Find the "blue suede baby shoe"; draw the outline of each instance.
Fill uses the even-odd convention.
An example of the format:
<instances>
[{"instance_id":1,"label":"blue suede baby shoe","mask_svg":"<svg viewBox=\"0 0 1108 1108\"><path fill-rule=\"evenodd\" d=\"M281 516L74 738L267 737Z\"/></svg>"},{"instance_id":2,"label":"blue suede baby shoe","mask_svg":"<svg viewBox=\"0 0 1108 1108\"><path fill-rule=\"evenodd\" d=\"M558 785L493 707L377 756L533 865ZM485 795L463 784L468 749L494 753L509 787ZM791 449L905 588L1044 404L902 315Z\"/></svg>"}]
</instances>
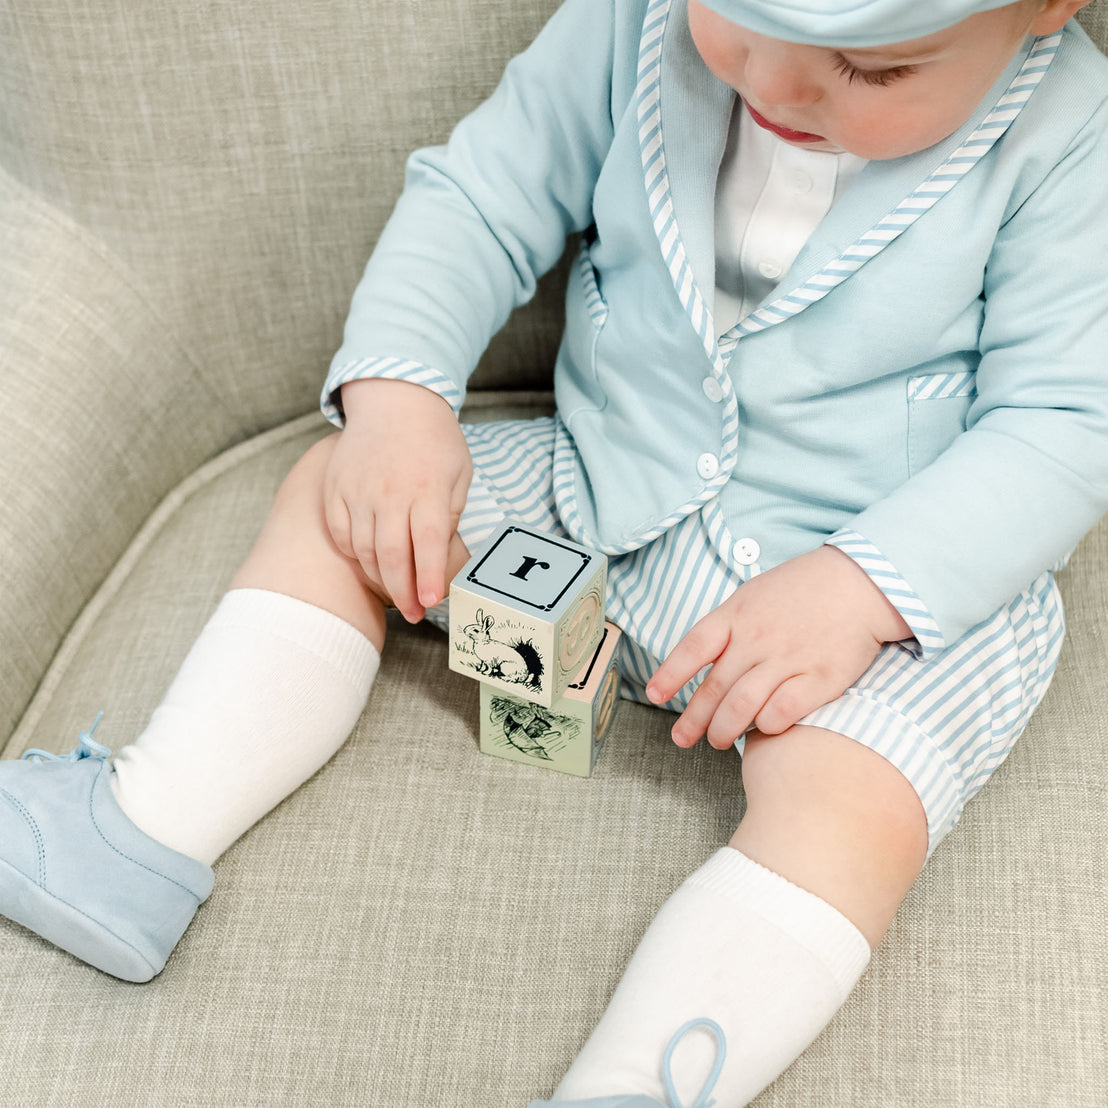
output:
<instances>
[{"instance_id":1,"label":"blue suede baby shoe","mask_svg":"<svg viewBox=\"0 0 1108 1108\"><path fill-rule=\"evenodd\" d=\"M667 1100L663 1102L644 1094L612 1095L581 1100L532 1101L527 1108L711 1108L715 1102L708 1098L721 1074L726 1054L726 1042L723 1030L715 1021L705 1018L696 1018L688 1021L675 1032L665 1050L662 1061L662 1074ZM673 1053L679 1042L690 1030L702 1026L708 1028L716 1038L717 1048L715 1064L694 1101L686 1106L679 1098L673 1083L671 1067Z\"/></svg>"},{"instance_id":2,"label":"blue suede baby shoe","mask_svg":"<svg viewBox=\"0 0 1108 1108\"><path fill-rule=\"evenodd\" d=\"M134 982L148 981L160 971L197 909L211 892L215 875L209 866L164 846L138 829L119 807L110 788L109 750L91 739L97 723L80 737L80 745L66 756L28 750L21 761L0 761L0 913L95 967L115 977Z\"/></svg>"}]
</instances>

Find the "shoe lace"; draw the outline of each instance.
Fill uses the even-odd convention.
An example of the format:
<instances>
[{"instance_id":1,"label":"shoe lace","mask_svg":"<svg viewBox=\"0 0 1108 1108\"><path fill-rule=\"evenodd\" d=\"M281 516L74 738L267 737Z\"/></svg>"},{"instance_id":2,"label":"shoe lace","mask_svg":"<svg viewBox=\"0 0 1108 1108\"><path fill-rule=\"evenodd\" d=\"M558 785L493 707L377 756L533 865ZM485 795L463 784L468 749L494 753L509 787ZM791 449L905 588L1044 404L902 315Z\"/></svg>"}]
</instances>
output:
<instances>
[{"instance_id":1,"label":"shoe lace","mask_svg":"<svg viewBox=\"0 0 1108 1108\"><path fill-rule=\"evenodd\" d=\"M705 1018L691 1019L680 1027L672 1037L664 1053L663 1060L663 1076L667 1097L672 1108L711 1108L716 1102L707 1098L714 1088L722 1070L726 1055L726 1042L723 1030L715 1021ZM679 1098L673 1083L671 1068L672 1056L676 1047L686 1034L696 1027L707 1027L715 1037L717 1046L715 1064L703 1085L694 1102L686 1106Z\"/></svg>"},{"instance_id":2,"label":"shoe lace","mask_svg":"<svg viewBox=\"0 0 1108 1108\"><path fill-rule=\"evenodd\" d=\"M79 745L67 753L63 754L57 754L36 748L27 749L22 755L22 759L32 759L38 761L61 761L74 762L90 757L96 757L105 758L111 754L111 749L93 740L92 736L100 722L104 712L100 711L87 731L79 733Z\"/></svg>"}]
</instances>

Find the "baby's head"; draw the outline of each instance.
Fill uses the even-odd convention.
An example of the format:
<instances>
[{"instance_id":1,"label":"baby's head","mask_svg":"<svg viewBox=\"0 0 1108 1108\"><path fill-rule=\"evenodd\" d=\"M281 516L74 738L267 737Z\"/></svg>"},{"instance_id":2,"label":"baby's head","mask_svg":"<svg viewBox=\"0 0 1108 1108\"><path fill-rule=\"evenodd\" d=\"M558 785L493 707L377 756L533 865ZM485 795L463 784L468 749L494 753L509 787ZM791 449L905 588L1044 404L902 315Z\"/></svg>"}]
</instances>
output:
<instances>
[{"instance_id":1,"label":"baby's head","mask_svg":"<svg viewBox=\"0 0 1108 1108\"><path fill-rule=\"evenodd\" d=\"M959 130L1003 72L1028 35L1052 34L1090 0L755 0L688 0L690 30L698 51L711 71L740 94L755 120L792 144L815 150L844 150L867 159L893 158L923 150Z\"/></svg>"}]
</instances>

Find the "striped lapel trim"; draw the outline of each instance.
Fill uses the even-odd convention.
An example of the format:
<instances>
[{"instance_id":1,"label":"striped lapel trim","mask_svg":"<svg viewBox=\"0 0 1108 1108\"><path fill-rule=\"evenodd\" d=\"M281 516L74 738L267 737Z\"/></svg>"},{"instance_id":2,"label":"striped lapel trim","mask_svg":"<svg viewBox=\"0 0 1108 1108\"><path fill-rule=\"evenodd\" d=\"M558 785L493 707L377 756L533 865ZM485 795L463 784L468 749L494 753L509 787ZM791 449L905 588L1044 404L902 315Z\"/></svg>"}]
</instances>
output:
<instances>
[{"instance_id":1,"label":"striped lapel trim","mask_svg":"<svg viewBox=\"0 0 1108 1108\"><path fill-rule=\"evenodd\" d=\"M730 353L741 337L764 330L798 314L827 295L893 242L936 204L984 157L1020 113L1048 69L1058 49L1062 37L1061 32L1036 39L1020 70L994 108L958 148L919 186L893 210L820 271L800 286L743 319L719 341L725 355Z\"/></svg>"},{"instance_id":2,"label":"striped lapel trim","mask_svg":"<svg viewBox=\"0 0 1108 1108\"><path fill-rule=\"evenodd\" d=\"M662 43L671 7L671 0L652 0L645 17L639 52L637 96L640 146L645 185L653 226L674 286L708 356L714 361L719 357L714 339L711 313L696 283L678 227L674 211L662 133L660 101Z\"/></svg>"},{"instance_id":3,"label":"striped lapel trim","mask_svg":"<svg viewBox=\"0 0 1108 1108\"><path fill-rule=\"evenodd\" d=\"M901 235L956 185L985 155L1016 119L1047 71L1061 43L1062 32L1036 39L1025 61L1003 95L977 128L929 177L874 226L802 285L749 315L717 341L711 311L695 281L674 213L662 130L660 98L663 40L673 0L652 0L645 16L640 44L637 91L639 138L645 187L654 230L675 290L722 385L727 377L726 362L740 338L764 330L793 317L820 300L855 273ZM724 397L734 400L728 387Z\"/></svg>"},{"instance_id":4,"label":"striped lapel trim","mask_svg":"<svg viewBox=\"0 0 1108 1108\"><path fill-rule=\"evenodd\" d=\"M683 518L715 497L726 482L737 460L739 419L737 400L724 360L716 343L711 313L697 285L676 221L662 135L660 99L662 43L673 0L652 0L645 16L639 51L636 94L640 145L645 185L653 226L667 267L681 302L697 333L721 392L721 447L718 476L707 482L697 496L624 546L608 549L607 553L623 553L662 535Z\"/></svg>"}]
</instances>

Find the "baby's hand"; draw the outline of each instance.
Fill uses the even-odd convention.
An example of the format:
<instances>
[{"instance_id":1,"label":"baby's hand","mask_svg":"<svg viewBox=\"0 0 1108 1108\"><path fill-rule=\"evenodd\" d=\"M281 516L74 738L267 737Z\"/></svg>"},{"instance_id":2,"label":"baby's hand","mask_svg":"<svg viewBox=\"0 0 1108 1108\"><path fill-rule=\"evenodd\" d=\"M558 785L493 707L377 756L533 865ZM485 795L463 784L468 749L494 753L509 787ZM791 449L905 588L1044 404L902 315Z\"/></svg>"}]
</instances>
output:
<instances>
[{"instance_id":1,"label":"baby's hand","mask_svg":"<svg viewBox=\"0 0 1108 1108\"><path fill-rule=\"evenodd\" d=\"M448 551L465 503L473 468L463 433L448 403L422 386L390 379L368 379L343 385L342 396L347 422L331 458L324 487L326 521L334 542L347 557L356 558L368 578L380 586L408 621L416 622L445 595Z\"/></svg>"},{"instance_id":2,"label":"baby's hand","mask_svg":"<svg viewBox=\"0 0 1108 1108\"><path fill-rule=\"evenodd\" d=\"M728 748L752 725L765 734L779 734L817 708L837 698L864 673L884 643L909 637L911 632L897 611L855 562L833 546L822 546L749 580L716 610L701 619L673 650L649 682L646 692L653 702L663 704L706 665L712 667L671 730L677 745L690 748L704 734L716 749Z\"/></svg>"}]
</instances>

